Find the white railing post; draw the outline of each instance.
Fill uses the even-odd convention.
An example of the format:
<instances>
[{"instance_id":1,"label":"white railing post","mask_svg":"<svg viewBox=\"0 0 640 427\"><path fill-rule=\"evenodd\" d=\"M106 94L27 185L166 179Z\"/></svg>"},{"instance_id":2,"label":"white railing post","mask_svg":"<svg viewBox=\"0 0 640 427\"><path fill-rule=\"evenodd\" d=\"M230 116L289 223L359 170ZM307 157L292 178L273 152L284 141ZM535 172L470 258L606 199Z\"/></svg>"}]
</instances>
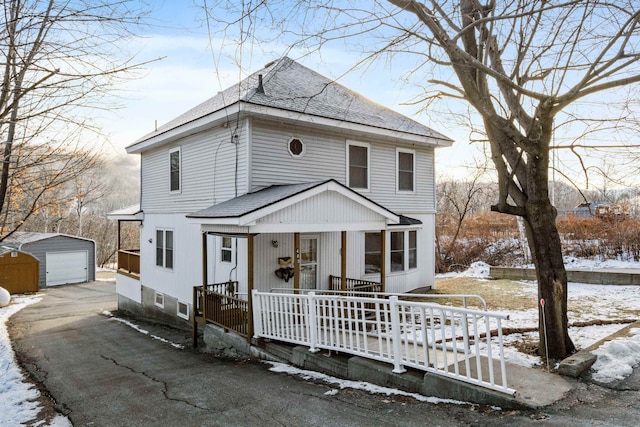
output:
<instances>
[{"instance_id":1,"label":"white railing post","mask_svg":"<svg viewBox=\"0 0 640 427\"><path fill-rule=\"evenodd\" d=\"M398 300L398 296L392 296L389 298L390 304L391 328L394 368L392 372L397 373L403 373L407 371L403 366L402 362L401 339L401 325L399 313Z\"/></svg>"},{"instance_id":2,"label":"white railing post","mask_svg":"<svg viewBox=\"0 0 640 427\"><path fill-rule=\"evenodd\" d=\"M309 337L310 341L309 346L309 351L314 353L320 351L317 347L317 330L316 307L316 301L315 292L309 292L307 296L307 316L308 322L307 326L309 329Z\"/></svg>"},{"instance_id":3,"label":"white railing post","mask_svg":"<svg viewBox=\"0 0 640 427\"><path fill-rule=\"evenodd\" d=\"M253 312L254 334L254 338L259 338L263 332L263 327L262 316L260 315L261 311L261 304L262 300L258 298L257 294L257 290L253 289L252 292L252 308Z\"/></svg>"}]
</instances>

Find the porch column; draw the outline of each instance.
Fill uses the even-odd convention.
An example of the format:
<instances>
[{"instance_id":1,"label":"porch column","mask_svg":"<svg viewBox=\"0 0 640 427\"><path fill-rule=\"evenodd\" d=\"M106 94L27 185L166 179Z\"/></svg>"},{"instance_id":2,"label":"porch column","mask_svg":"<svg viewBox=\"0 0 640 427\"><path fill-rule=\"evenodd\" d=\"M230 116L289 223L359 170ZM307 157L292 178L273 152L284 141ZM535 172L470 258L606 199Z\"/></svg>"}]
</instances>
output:
<instances>
[{"instance_id":1,"label":"porch column","mask_svg":"<svg viewBox=\"0 0 640 427\"><path fill-rule=\"evenodd\" d=\"M208 281L208 268L207 263L208 259L207 238L207 233L202 233L202 282L203 286L206 286Z\"/></svg>"},{"instance_id":2,"label":"porch column","mask_svg":"<svg viewBox=\"0 0 640 427\"><path fill-rule=\"evenodd\" d=\"M294 235L294 289L299 289L300 285L300 233L296 232Z\"/></svg>"},{"instance_id":3,"label":"porch column","mask_svg":"<svg viewBox=\"0 0 640 427\"><path fill-rule=\"evenodd\" d=\"M380 251L381 255L380 264L380 277L381 291L385 293L386 270L386 230L381 230L381 246Z\"/></svg>"},{"instance_id":4,"label":"porch column","mask_svg":"<svg viewBox=\"0 0 640 427\"><path fill-rule=\"evenodd\" d=\"M347 283L346 279L347 269L347 232L342 230L341 235L342 240L341 245L341 288L342 292L347 290Z\"/></svg>"},{"instance_id":5,"label":"porch column","mask_svg":"<svg viewBox=\"0 0 640 427\"><path fill-rule=\"evenodd\" d=\"M118 220L117 225L118 223L117 232L117 250L120 251L121 247L121 220Z\"/></svg>"},{"instance_id":6,"label":"porch column","mask_svg":"<svg viewBox=\"0 0 640 427\"><path fill-rule=\"evenodd\" d=\"M247 239L247 272L248 304L248 324L247 339L249 343L254 334L253 313L252 300L252 292L254 288L254 234L248 234Z\"/></svg>"}]
</instances>

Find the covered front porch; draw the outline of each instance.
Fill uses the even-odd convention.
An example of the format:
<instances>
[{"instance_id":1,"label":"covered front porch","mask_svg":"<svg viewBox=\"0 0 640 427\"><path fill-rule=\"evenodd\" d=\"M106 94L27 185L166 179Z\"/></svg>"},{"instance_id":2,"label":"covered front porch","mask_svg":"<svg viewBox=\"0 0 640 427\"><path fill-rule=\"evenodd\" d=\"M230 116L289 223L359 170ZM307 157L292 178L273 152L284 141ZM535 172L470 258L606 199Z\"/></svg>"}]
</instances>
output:
<instances>
[{"instance_id":1,"label":"covered front porch","mask_svg":"<svg viewBox=\"0 0 640 427\"><path fill-rule=\"evenodd\" d=\"M387 233L390 227L407 226L418 227L415 222L410 223L394 213L333 180L321 182L272 187L236 198L187 216L201 227L202 239L202 285L194 288L193 297L194 319L194 341L197 336L197 324L211 323L240 334L250 340L253 335L251 291L274 292L340 291L350 293L375 292L380 293L385 291L388 264ZM377 234L377 248L365 247L364 232ZM211 270L229 268L224 261L234 261L230 270L235 272L222 280L218 270L214 274Z\"/></svg>"}]
</instances>

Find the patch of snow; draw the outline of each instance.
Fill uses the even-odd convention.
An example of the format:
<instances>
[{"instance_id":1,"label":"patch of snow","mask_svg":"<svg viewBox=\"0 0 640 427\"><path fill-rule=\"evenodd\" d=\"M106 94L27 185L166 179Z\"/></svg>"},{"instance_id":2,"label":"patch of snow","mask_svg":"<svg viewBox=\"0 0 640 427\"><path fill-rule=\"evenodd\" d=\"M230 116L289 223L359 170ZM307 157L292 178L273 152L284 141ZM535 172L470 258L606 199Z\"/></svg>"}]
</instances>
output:
<instances>
[{"instance_id":1,"label":"patch of snow","mask_svg":"<svg viewBox=\"0 0 640 427\"><path fill-rule=\"evenodd\" d=\"M470 277L482 279L486 279L490 277L490 268L489 264L482 262L473 262L467 270L463 272L458 274L459 277Z\"/></svg>"},{"instance_id":2,"label":"patch of snow","mask_svg":"<svg viewBox=\"0 0 640 427\"><path fill-rule=\"evenodd\" d=\"M632 337L624 337L617 338L603 345L592 353L598 357L592 368L593 374L593 378L598 381L605 383L609 383L615 380L621 380L632 374L634 368L640 364L640 328L631 329Z\"/></svg>"},{"instance_id":3,"label":"patch of snow","mask_svg":"<svg viewBox=\"0 0 640 427\"><path fill-rule=\"evenodd\" d=\"M32 384L28 383L17 364L6 326L7 320L14 314L28 305L36 303L42 300L41 295L31 295L27 296L13 295L13 303L0 309L0 413L2 425L32 425L62 427L72 426L69 419L58 414L49 424L34 423L41 409L37 400L40 396L38 389Z\"/></svg>"},{"instance_id":4,"label":"patch of snow","mask_svg":"<svg viewBox=\"0 0 640 427\"><path fill-rule=\"evenodd\" d=\"M415 393L411 393L392 388L384 387L361 381L345 380L314 371L300 369L287 364L269 361L263 362L272 365L270 371L299 376L306 380L310 379L323 381L327 383L336 385L341 389L350 388L363 390L373 394L395 395L408 396L420 401L436 404L441 403L445 403L463 405L469 405L470 403L457 400L431 397ZM335 395L339 392L337 391L332 391L324 393L328 395Z\"/></svg>"},{"instance_id":5,"label":"patch of snow","mask_svg":"<svg viewBox=\"0 0 640 427\"><path fill-rule=\"evenodd\" d=\"M143 329L139 326L127 320L113 316L109 311L103 311L103 314L109 317L109 320L113 320L124 324L143 334L147 335L153 339L169 344L175 348L180 349L184 349L184 345L174 343L166 339L153 334L150 334L148 330Z\"/></svg>"}]
</instances>

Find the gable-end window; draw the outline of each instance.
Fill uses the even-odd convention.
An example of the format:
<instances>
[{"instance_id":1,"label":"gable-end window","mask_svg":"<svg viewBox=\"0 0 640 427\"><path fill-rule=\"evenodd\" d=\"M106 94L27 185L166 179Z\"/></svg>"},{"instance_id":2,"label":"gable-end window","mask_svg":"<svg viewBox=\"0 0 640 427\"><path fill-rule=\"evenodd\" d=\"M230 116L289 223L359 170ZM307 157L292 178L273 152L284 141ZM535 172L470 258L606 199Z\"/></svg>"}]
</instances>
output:
<instances>
[{"instance_id":1,"label":"gable-end window","mask_svg":"<svg viewBox=\"0 0 640 427\"><path fill-rule=\"evenodd\" d=\"M162 267L173 269L173 250L174 246L173 241L173 230L156 229L156 265Z\"/></svg>"},{"instance_id":2,"label":"gable-end window","mask_svg":"<svg viewBox=\"0 0 640 427\"><path fill-rule=\"evenodd\" d=\"M181 192L181 151L179 147L173 149L169 152L170 182L170 192Z\"/></svg>"},{"instance_id":3,"label":"gable-end window","mask_svg":"<svg viewBox=\"0 0 640 427\"><path fill-rule=\"evenodd\" d=\"M409 236L408 255L408 268L411 269L417 268L417 233L414 229L414 231L408 231Z\"/></svg>"},{"instance_id":4,"label":"gable-end window","mask_svg":"<svg viewBox=\"0 0 640 427\"><path fill-rule=\"evenodd\" d=\"M404 265L405 255L405 246L404 244L405 240L405 236L404 232L391 232L390 235L391 244L390 247L390 258L391 266L390 271L393 272L404 271L405 267Z\"/></svg>"},{"instance_id":5,"label":"gable-end window","mask_svg":"<svg viewBox=\"0 0 640 427\"><path fill-rule=\"evenodd\" d=\"M232 262L232 238L228 237L222 237L221 248L221 261L224 262Z\"/></svg>"},{"instance_id":6,"label":"gable-end window","mask_svg":"<svg viewBox=\"0 0 640 427\"><path fill-rule=\"evenodd\" d=\"M415 189L415 151L409 150L397 149L397 191L404 191L413 192Z\"/></svg>"},{"instance_id":7,"label":"gable-end window","mask_svg":"<svg viewBox=\"0 0 640 427\"><path fill-rule=\"evenodd\" d=\"M365 233L365 274L380 273L381 269L381 235L378 231L378 233Z\"/></svg>"},{"instance_id":8,"label":"gable-end window","mask_svg":"<svg viewBox=\"0 0 640 427\"><path fill-rule=\"evenodd\" d=\"M299 138L291 138L288 144L288 150L291 156L294 157L302 157L305 153L305 145L303 141Z\"/></svg>"},{"instance_id":9,"label":"gable-end window","mask_svg":"<svg viewBox=\"0 0 640 427\"><path fill-rule=\"evenodd\" d=\"M369 145L364 143L349 142L347 145L347 161L348 171L347 169L348 186L355 189L360 189L369 190L370 175L369 173L370 169L369 165L370 161Z\"/></svg>"}]
</instances>

